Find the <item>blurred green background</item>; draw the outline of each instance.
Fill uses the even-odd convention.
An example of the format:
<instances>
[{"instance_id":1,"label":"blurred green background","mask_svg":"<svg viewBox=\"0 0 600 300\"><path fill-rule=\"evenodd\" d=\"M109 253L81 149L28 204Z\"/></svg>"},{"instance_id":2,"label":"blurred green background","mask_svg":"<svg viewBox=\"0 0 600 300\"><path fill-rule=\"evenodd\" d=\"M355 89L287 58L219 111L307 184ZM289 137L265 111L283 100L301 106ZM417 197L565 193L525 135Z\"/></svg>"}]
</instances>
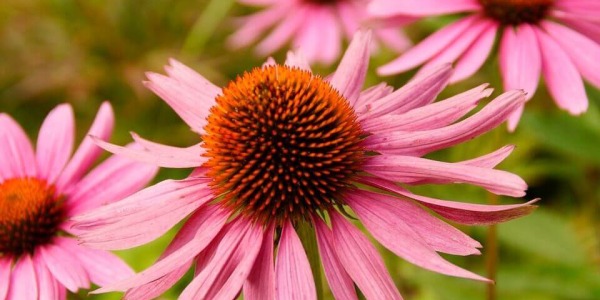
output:
<instances>
[{"instance_id":1,"label":"blurred green background","mask_svg":"<svg viewBox=\"0 0 600 300\"><path fill-rule=\"evenodd\" d=\"M199 140L164 102L143 87L144 71L160 72L170 56L190 66L218 85L223 85L240 73L262 63L265 58L255 57L250 50L232 51L224 47L224 40L232 31L232 18L253 11L228 0L169 1L165 0L3 0L0 6L0 111L10 113L34 138L43 119L50 109L62 102L70 102L76 111L79 139L85 133L102 101L109 100L115 108L117 124L112 141L121 144L130 142L129 131L134 131L149 139L167 144L184 146ZM530 184L527 199L541 197L540 208L530 216L498 226L499 261L496 287L499 299L600 299L600 183L600 90L587 86L591 109L581 117L573 117L557 109L542 85L528 106L516 133L509 134L503 126L479 138L452 149L437 152L431 157L446 161L456 161L487 153L506 144L517 144L516 151L499 167L521 175ZM417 268L381 249L391 274L406 299L485 299L486 284L448 277ZM493 198L481 189L463 186L425 186L414 189L420 193L444 198L481 203L492 201L512 203L526 199ZM148 245L119 253L138 271L148 267L158 256L172 237L172 233ZM476 76L446 89L440 99L486 82L497 88L501 87L496 59L492 57ZM468 269L486 275L486 255L491 249L486 245L487 227L460 227L485 245L482 256L460 257L447 256L450 260ZM384 51L371 60L368 86L383 81L399 88L412 74L383 78L374 75L375 67L391 60L396 54ZM417 41L446 23L448 19L424 20L406 29L411 37ZM185 177L190 170L162 170L156 180ZM190 273L165 295L163 299L174 299L190 280ZM93 295L92 299L120 299L120 294ZM316 70L322 74L331 73L333 67L317 66ZM83 291L70 299L85 299L87 291ZM281 62L285 53L281 51L274 56Z\"/></svg>"}]
</instances>

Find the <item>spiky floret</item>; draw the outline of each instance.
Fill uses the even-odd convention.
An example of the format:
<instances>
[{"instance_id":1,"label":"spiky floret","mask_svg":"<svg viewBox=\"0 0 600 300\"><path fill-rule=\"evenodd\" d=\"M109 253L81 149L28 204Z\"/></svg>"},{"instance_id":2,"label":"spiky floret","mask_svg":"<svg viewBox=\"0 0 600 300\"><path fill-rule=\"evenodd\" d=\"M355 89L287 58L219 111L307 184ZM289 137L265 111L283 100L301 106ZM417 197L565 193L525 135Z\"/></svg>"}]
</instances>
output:
<instances>
[{"instance_id":1,"label":"spiky floret","mask_svg":"<svg viewBox=\"0 0 600 300\"><path fill-rule=\"evenodd\" d=\"M364 134L354 111L345 98L320 77L299 69L276 65L257 68L244 74L231 82L216 99L216 105L211 108L203 138L208 160L204 165L207 169L207 175L213 179L211 185L216 195L221 196L221 203L232 210L246 215L252 219L265 223L272 221L279 223L288 218L295 222L307 218L313 213L330 209L334 206L343 204L343 194L351 185L351 181L360 170L364 159L364 150L362 145Z\"/></svg>"},{"instance_id":2,"label":"spiky floret","mask_svg":"<svg viewBox=\"0 0 600 300\"><path fill-rule=\"evenodd\" d=\"M43 180L32 178L17 178L6 180L0 184L0 255L9 254L15 256L25 253L31 253L36 246L48 243L58 230L59 224L64 220L63 200L55 195L55 188L49 185Z\"/></svg>"},{"instance_id":3,"label":"spiky floret","mask_svg":"<svg viewBox=\"0 0 600 300\"><path fill-rule=\"evenodd\" d=\"M554 4L554 0L479 0L484 9L484 13L488 16L496 20L505 25L518 25L524 23L528 23L535 24L545 18L550 8Z\"/></svg>"}]
</instances>

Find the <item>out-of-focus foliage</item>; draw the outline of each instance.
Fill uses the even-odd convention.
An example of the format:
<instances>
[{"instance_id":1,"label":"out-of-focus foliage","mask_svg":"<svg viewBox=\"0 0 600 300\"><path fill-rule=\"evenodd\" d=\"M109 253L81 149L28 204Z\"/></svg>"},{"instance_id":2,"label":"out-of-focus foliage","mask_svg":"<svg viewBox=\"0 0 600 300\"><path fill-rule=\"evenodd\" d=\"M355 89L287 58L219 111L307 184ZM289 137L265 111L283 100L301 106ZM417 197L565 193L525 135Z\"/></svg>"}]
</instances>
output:
<instances>
[{"instance_id":1,"label":"out-of-focus foliage","mask_svg":"<svg viewBox=\"0 0 600 300\"><path fill-rule=\"evenodd\" d=\"M224 45L225 38L232 31L234 18L250 11L231 0L168 1L164 0L3 0L0 5L0 111L10 113L32 134L37 130L47 112L58 103L69 102L74 105L79 124L78 133L81 138L101 102L108 99L116 109L117 121L113 142L124 144L130 140L127 132L135 131L150 139L172 145L189 145L199 140L161 100L143 87L144 71L160 71L170 56L189 65L217 84L222 85L237 74L261 64L264 59L255 57L250 50L229 51ZM510 135L503 127L459 147L433 154L437 159L451 161L469 158L489 152L506 144L516 144L518 149L499 167L522 175L530 185L528 199L540 197L539 208L533 215L498 226L500 255L497 287L500 299L600 299L600 92L589 86L590 110L581 117L573 117L557 109L543 87L527 105L525 114L516 132ZM390 270L406 299L484 299L485 284L436 274L414 267L381 248ZM490 195L478 189L464 186L426 186L415 189L422 193L449 199L485 203L489 201L515 202L509 199L490 199ZM148 245L119 254L138 271L150 265L158 256L173 236L172 232ZM483 70L465 82L449 87L442 96L449 96L484 82L490 82L493 87L500 88L497 60L491 59ZM484 244L483 256L448 258L462 266L485 275L486 227L460 227ZM394 54L384 51L371 60L368 84L386 81L397 87L403 84L411 74L382 79L373 73L374 67L390 60ZM449 19L435 19L411 25L407 31L418 40L446 23ZM190 170L162 170L157 179L184 177ZM191 278L189 274L163 298L174 299ZM119 299L119 294L91 296L95 299ZM333 69L316 66L320 74L329 74ZM83 299L88 291L84 291L70 299ZM275 55L280 61L285 56L283 51Z\"/></svg>"}]
</instances>

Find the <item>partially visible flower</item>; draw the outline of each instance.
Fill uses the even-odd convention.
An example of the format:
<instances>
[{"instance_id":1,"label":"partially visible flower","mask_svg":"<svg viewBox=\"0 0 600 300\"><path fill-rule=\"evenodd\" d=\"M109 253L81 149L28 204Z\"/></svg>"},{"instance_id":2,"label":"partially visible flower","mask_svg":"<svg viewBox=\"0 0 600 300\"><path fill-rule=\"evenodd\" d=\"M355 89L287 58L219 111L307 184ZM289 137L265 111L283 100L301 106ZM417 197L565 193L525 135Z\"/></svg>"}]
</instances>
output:
<instances>
[{"instance_id":1,"label":"partially visible flower","mask_svg":"<svg viewBox=\"0 0 600 300\"><path fill-rule=\"evenodd\" d=\"M341 45L344 38L350 38L360 27L365 25L368 0L239 0L239 2L249 5L262 6L269 6L263 10L248 16L240 18L238 23L239 29L229 38L228 42L233 48L245 47L261 38L263 34L273 28L271 32L256 46L256 52L262 56L267 56L280 49L291 40L294 48L300 50L305 56L309 63L319 62L328 65L337 60L341 54ZM398 52L405 50L410 44L409 40L396 28L378 28L373 30L378 42L373 46L378 47L380 43ZM398 22L392 24L401 24L404 18Z\"/></svg>"},{"instance_id":2,"label":"partially visible flower","mask_svg":"<svg viewBox=\"0 0 600 300\"><path fill-rule=\"evenodd\" d=\"M492 50L497 32L501 33L499 52L499 62L505 90L522 89L526 91L528 99L534 96L542 72L548 89L558 106L574 115L587 111L588 103L582 77L600 88L600 1L594 0L424 0L373 0L369 7L370 13L376 17L390 18L407 16L424 17L463 12L468 12L468 15L436 32L396 59L378 69L380 74L387 75L399 73L425 63L424 69L431 68L442 63L456 62L456 70L451 81L459 81L472 75L482 66ZM509 129L514 130L524 109L520 107L509 119ZM556 22L560 21L568 26Z\"/></svg>"},{"instance_id":3,"label":"partially visible flower","mask_svg":"<svg viewBox=\"0 0 600 300\"><path fill-rule=\"evenodd\" d=\"M368 299L402 299L379 254L367 237L344 216L352 211L374 238L391 251L416 265L443 274L480 280L487 279L451 264L437 252L459 255L479 254L480 243L427 212L426 207L449 220L466 225L499 223L530 213L535 206L527 204L492 206L462 203L419 196L393 182L409 185L429 183L465 183L480 186L496 194L521 197L525 194L526 183L517 175L493 169L514 149L510 145L484 156L456 163L438 162L421 156L471 139L502 123L510 113L525 101L524 92L514 91L504 93L472 116L459 121L492 91L483 85L443 101L432 103L448 82L452 72L447 65L422 75L395 92L383 83L361 92L368 66L370 34L361 32L352 41L336 72L328 80L312 73L307 63L290 51L285 65L269 63L244 74L220 89L189 68L175 61L165 68L169 76L149 73L147 86L163 98L202 139L200 144L185 149L152 143L134 134L134 139L146 149L140 150L124 148L96 139L100 145L111 152L166 167L197 167L187 179L164 181L120 201L77 218L76 229L89 231L81 236L83 244L104 249L121 249L135 247L155 239L186 217L190 216L168 248L155 264L132 278L103 288L96 292L126 290L125 299L150 299L158 296L181 278L192 265L196 264L195 276L179 299L233 299L242 291L244 299L316 299L315 284L308 259L297 232L299 227L314 229L325 274L333 294L338 299L356 299L355 284Z\"/></svg>"},{"instance_id":4,"label":"partially visible flower","mask_svg":"<svg viewBox=\"0 0 600 300\"><path fill-rule=\"evenodd\" d=\"M66 299L66 289L75 292L80 288L90 288L90 281L101 286L133 275L133 271L116 256L108 252L79 245L75 238L77 231L70 229L71 223L69 218L127 196L140 189L150 181L157 171L157 167L114 156L99 165L86 175L87 171L101 153L101 149L87 136L71 158L74 142L74 118L72 108L66 103L50 111L39 132L35 152L23 129L7 114L0 113L0 299L15 300ZM112 109L108 103L103 103L88 134L108 138L112 131L114 120Z\"/></svg>"}]
</instances>

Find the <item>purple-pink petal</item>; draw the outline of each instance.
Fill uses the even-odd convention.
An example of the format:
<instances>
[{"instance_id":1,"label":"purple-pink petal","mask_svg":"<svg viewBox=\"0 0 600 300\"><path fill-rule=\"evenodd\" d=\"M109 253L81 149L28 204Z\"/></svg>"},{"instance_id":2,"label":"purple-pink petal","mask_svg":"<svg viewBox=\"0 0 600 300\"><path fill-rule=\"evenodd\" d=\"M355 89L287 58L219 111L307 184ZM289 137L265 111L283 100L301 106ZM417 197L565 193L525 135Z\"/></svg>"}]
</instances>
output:
<instances>
[{"instance_id":1,"label":"purple-pink petal","mask_svg":"<svg viewBox=\"0 0 600 300\"><path fill-rule=\"evenodd\" d=\"M275 300L275 280L274 257L274 224L270 224L267 228L263 238L261 248L253 267L250 272L243 286L243 291L244 299L251 300Z\"/></svg>"},{"instance_id":2,"label":"purple-pink petal","mask_svg":"<svg viewBox=\"0 0 600 300\"><path fill-rule=\"evenodd\" d=\"M69 238L59 237L55 237L52 244L40 247L41 255L51 273L53 274L56 279L72 292L76 292L80 288L90 288L90 279L86 271L74 254L70 250Z\"/></svg>"},{"instance_id":3,"label":"purple-pink petal","mask_svg":"<svg viewBox=\"0 0 600 300\"><path fill-rule=\"evenodd\" d=\"M355 227L337 212L332 212L330 216L332 224L333 238L335 245L335 250L338 258L352 279L360 289L367 299L394 299L398 300L402 298L385 266L381 257L375 248L367 238Z\"/></svg>"},{"instance_id":4,"label":"purple-pink petal","mask_svg":"<svg viewBox=\"0 0 600 300\"><path fill-rule=\"evenodd\" d=\"M38 284L32 259L30 255L22 255L16 262L11 273L10 283L7 296L7 300L38 300Z\"/></svg>"},{"instance_id":5,"label":"purple-pink petal","mask_svg":"<svg viewBox=\"0 0 600 300\"><path fill-rule=\"evenodd\" d=\"M350 105L354 105L358 99L365 79L369 60L369 50L372 32L368 31L358 31L354 36L339 65L332 77L330 83L339 93L347 99Z\"/></svg>"},{"instance_id":6,"label":"purple-pink petal","mask_svg":"<svg viewBox=\"0 0 600 300\"><path fill-rule=\"evenodd\" d=\"M307 256L300 240L289 219L283 226L275 266L275 277L276 299L305 300L316 299L316 290L312 272Z\"/></svg>"},{"instance_id":7,"label":"purple-pink petal","mask_svg":"<svg viewBox=\"0 0 600 300\"><path fill-rule=\"evenodd\" d=\"M12 258L8 256L4 256L0 257L0 299L5 299L6 296L8 292L11 274L12 266Z\"/></svg>"},{"instance_id":8,"label":"purple-pink petal","mask_svg":"<svg viewBox=\"0 0 600 300\"><path fill-rule=\"evenodd\" d=\"M73 110L69 104L61 104L52 110L47 116L42 125L38 135L36 150L36 159L38 167L38 176L45 179L50 183L54 183L66 164L73 151L74 137L75 131Z\"/></svg>"},{"instance_id":9,"label":"purple-pink petal","mask_svg":"<svg viewBox=\"0 0 600 300\"><path fill-rule=\"evenodd\" d=\"M37 170L35 156L31 142L24 131L19 124L12 119L9 115L0 112L0 179L20 177L32 177L37 175Z\"/></svg>"},{"instance_id":10,"label":"purple-pink petal","mask_svg":"<svg viewBox=\"0 0 600 300\"><path fill-rule=\"evenodd\" d=\"M334 242L332 232L322 220L317 216L313 217L320 256L325 274L330 288L335 299L358 299L352 279L345 270L343 266L337 257L334 248Z\"/></svg>"}]
</instances>

